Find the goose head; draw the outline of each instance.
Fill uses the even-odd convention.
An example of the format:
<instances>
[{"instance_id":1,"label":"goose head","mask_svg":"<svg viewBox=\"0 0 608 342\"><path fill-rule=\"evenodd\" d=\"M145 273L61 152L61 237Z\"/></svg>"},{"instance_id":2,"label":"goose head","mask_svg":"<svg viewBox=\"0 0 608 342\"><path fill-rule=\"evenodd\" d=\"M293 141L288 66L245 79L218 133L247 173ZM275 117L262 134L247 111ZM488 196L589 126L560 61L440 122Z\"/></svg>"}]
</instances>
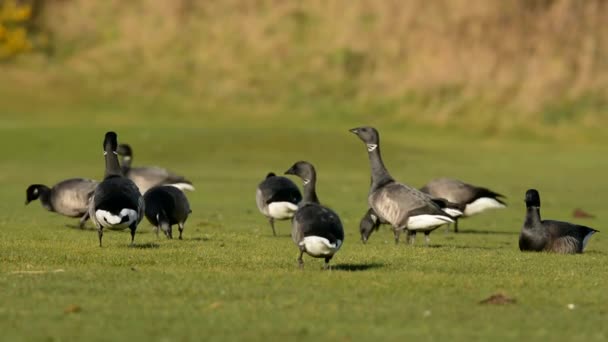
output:
<instances>
[{"instance_id":1,"label":"goose head","mask_svg":"<svg viewBox=\"0 0 608 342\"><path fill-rule=\"evenodd\" d=\"M310 181L315 179L316 175L315 169L314 169L313 165L305 161L298 161L285 172L286 175L295 175L299 177L303 180L304 185L307 185Z\"/></svg>"},{"instance_id":2,"label":"goose head","mask_svg":"<svg viewBox=\"0 0 608 342\"><path fill-rule=\"evenodd\" d=\"M533 207L540 207L540 196L538 191L534 189L528 189L525 196L525 201L526 205L528 208Z\"/></svg>"}]
</instances>

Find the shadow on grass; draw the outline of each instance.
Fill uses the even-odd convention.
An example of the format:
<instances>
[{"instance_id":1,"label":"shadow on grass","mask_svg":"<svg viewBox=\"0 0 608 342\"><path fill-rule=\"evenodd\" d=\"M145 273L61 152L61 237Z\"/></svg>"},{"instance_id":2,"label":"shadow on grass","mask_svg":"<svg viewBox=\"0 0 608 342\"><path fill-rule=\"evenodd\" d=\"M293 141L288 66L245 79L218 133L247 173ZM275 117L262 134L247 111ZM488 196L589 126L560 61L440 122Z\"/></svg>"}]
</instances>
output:
<instances>
[{"instance_id":1,"label":"shadow on grass","mask_svg":"<svg viewBox=\"0 0 608 342\"><path fill-rule=\"evenodd\" d=\"M422 248L446 248L465 249L469 249L488 250L496 250L501 249L500 247L496 247L476 246L471 246L453 245L433 244L427 247L425 246L419 246Z\"/></svg>"},{"instance_id":2,"label":"shadow on grass","mask_svg":"<svg viewBox=\"0 0 608 342\"><path fill-rule=\"evenodd\" d=\"M384 267L384 265L382 264L376 263L373 263L369 264L341 264L333 265L330 270L343 271L347 271L354 272L365 271L378 268Z\"/></svg>"},{"instance_id":3,"label":"shadow on grass","mask_svg":"<svg viewBox=\"0 0 608 342\"><path fill-rule=\"evenodd\" d=\"M142 243L140 244L136 243L132 246L130 246L130 248L141 249L153 249L158 248L161 246L158 244L153 242L149 242L147 243Z\"/></svg>"},{"instance_id":4,"label":"shadow on grass","mask_svg":"<svg viewBox=\"0 0 608 342\"><path fill-rule=\"evenodd\" d=\"M490 234L503 235L518 235L521 233L518 231L499 231L479 230L459 230L459 232L453 234L475 234L486 235Z\"/></svg>"},{"instance_id":5,"label":"shadow on grass","mask_svg":"<svg viewBox=\"0 0 608 342\"><path fill-rule=\"evenodd\" d=\"M79 225L68 224L65 224L65 227L72 229L80 230L85 231L89 231L98 230L94 227L93 227L86 225L82 228L81 229Z\"/></svg>"}]
</instances>

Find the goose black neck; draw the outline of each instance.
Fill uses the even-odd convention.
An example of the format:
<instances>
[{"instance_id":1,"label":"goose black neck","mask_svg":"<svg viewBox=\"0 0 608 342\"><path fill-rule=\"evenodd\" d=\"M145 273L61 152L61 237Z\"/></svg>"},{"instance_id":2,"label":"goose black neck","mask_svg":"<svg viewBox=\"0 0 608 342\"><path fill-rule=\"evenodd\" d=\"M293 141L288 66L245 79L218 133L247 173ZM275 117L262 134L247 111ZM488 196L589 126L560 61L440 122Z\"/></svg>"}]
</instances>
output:
<instances>
[{"instance_id":1,"label":"goose black neck","mask_svg":"<svg viewBox=\"0 0 608 342\"><path fill-rule=\"evenodd\" d=\"M122 171L118 159L116 151L112 149L111 145L107 144L104 149L105 161L105 171L104 178L115 176L122 176Z\"/></svg>"},{"instance_id":2,"label":"goose black neck","mask_svg":"<svg viewBox=\"0 0 608 342\"><path fill-rule=\"evenodd\" d=\"M541 227L540 207L534 206L529 206L531 207L527 207L526 219L525 220L524 226L530 228L536 228Z\"/></svg>"},{"instance_id":3,"label":"goose black neck","mask_svg":"<svg viewBox=\"0 0 608 342\"><path fill-rule=\"evenodd\" d=\"M371 184L372 190L394 180L391 176L383 163L380 151L380 145L378 143L373 149L368 145L368 152L371 170Z\"/></svg>"},{"instance_id":4,"label":"goose black neck","mask_svg":"<svg viewBox=\"0 0 608 342\"><path fill-rule=\"evenodd\" d=\"M304 184L303 189L303 198L302 202L315 203L319 204L320 203L316 193L316 175L313 174L306 184Z\"/></svg>"},{"instance_id":5,"label":"goose black neck","mask_svg":"<svg viewBox=\"0 0 608 342\"><path fill-rule=\"evenodd\" d=\"M43 206L49 210L53 211L53 208L51 200L51 189L46 186L42 186L38 188L39 195L39 199Z\"/></svg>"}]
</instances>

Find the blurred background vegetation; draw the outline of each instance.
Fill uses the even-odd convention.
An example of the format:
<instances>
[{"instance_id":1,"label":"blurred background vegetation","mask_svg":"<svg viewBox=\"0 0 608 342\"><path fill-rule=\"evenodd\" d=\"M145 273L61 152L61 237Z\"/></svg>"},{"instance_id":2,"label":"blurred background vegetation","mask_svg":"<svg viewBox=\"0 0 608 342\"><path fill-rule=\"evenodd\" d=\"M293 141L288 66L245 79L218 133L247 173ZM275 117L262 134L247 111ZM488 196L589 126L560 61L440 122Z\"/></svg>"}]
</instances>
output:
<instances>
[{"instance_id":1,"label":"blurred background vegetation","mask_svg":"<svg viewBox=\"0 0 608 342\"><path fill-rule=\"evenodd\" d=\"M77 121L86 118L67 113L115 112L159 119L193 118L203 121L223 118L288 120L292 118L328 121L361 120L399 125L437 126L472 133L534 135L569 139L605 136L602 129L608 122L608 0L435 0L333 1L235 0L205 1L103 0L0 0L0 91L6 123L66 117Z\"/></svg>"}]
</instances>

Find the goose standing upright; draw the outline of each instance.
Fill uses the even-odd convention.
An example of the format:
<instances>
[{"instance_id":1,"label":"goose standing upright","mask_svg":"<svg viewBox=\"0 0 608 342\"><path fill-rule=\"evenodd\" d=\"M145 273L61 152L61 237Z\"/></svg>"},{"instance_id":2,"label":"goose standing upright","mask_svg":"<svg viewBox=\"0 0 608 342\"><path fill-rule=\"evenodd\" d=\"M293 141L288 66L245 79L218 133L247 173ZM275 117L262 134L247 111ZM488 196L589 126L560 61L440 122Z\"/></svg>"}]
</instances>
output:
<instances>
[{"instance_id":1,"label":"goose standing upright","mask_svg":"<svg viewBox=\"0 0 608 342\"><path fill-rule=\"evenodd\" d=\"M525 199L527 210L524 224L519 239L519 247L521 251L534 251L538 252L542 251L566 254L582 253L586 246L590 237L598 231L592 228L565 222L549 220L541 220L540 211L540 196L537 190L533 189L529 189L526 193Z\"/></svg>"},{"instance_id":2,"label":"goose standing upright","mask_svg":"<svg viewBox=\"0 0 608 342\"><path fill-rule=\"evenodd\" d=\"M294 242L298 247L300 251L298 262L300 268L303 268L303 254L306 253L312 257L325 259L324 269L329 268L329 262L340 248L344 241L344 233L342 224L338 215L330 209L320 204L319 200L316 193L316 172L312 164L304 161L299 161L284 173L300 177L303 181L303 197L293 218L292 223L292 238Z\"/></svg>"},{"instance_id":3,"label":"goose standing upright","mask_svg":"<svg viewBox=\"0 0 608 342\"><path fill-rule=\"evenodd\" d=\"M432 180L419 190L434 197L443 198L451 202L464 206L463 217L469 217L483 212L490 209L496 209L505 208L504 196L487 188L469 184L456 179L444 178L438 178ZM456 219L454 226L454 231L458 233L458 219Z\"/></svg>"},{"instance_id":4,"label":"goose standing upright","mask_svg":"<svg viewBox=\"0 0 608 342\"><path fill-rule=\"evenodd\" d=\"M28 187L26 191L26 205L34 200L39 199L43 207L49 211L58 213L65 216L72 217L81 217L79 227L83 228L85 223L89 216L88 211L89 201L95 189L99 182L90 179L78 178L71 178L60 182L50 188L42 184L33 184Z\"/></svg>"},{"instance_id":5,"label":"goose standing upright","mask_svg":"<svg viewBox=\"0 0 608 342\"><path fill-rule=\"evenodd\" d=\"M103 143L105 163L105 173L103 181L97 186L91 199L89 208L89 212L91 219L95 224L98 230L99 244L101 248L102 244L103 229L124 229L128 227L131 233L131 246L134 242L135 232L139 223L144 215L144 202L143 198L134 182L123 176L120 167L117 156L117 136L115 132L107 132Z\"/></svg>"},{"instance_id":6,"label":"goose standing upright","mask_svg":"<svg viewBox=\"0 0 608 342\"><path fill-rule=\"evenodd\" d=\"M256 193L256 203L259 210L262 214L268 218L274 237L276 234L274 220L284 220L292 218L298 207L298 203L302 200L302 196L297 186L289 178L278 176L271 171L262 182L258 185Z\"/></svg>"},{"instance_id":7,"label":"goose standing upright","mask_svg":"<svg viewBox=\"0 0 608 342\"><path fill-rule=\"evenodd\" d=\"M145 215L148 220L155 228L156 236L161 229L169 239L172 239L172 225L177 224L179 231L179 238L181 241L185 222L191 212L190 206L187 198L183 192L177 188L165 185L150 188L144 195L145 209Z\"/></svg>"},{"instance_id":8,"label":"goose standing upright","mask_svg":"<svg viewBox=\"0 0 608 342\"><path fill-rule=\"evenodd\" d=\"M182 190L194 191L195 189L191 182L184 177L171 172L166 169L158 167L133 167L131 166L133 158L133 151L129 144L120 144L117 151L122 158L122 173L136 184L142 195L149 189L158 185L170 185L178 188Z\"/></svg>"},{"instance_id":9,"label":"goose standing upright","mask_svg":"<svg viewBox=\"0 0 608 342\"><path fill-rule=\"evenodd\" d=\"M372 127L360 127L349 130L355 134L366 144L370 162L372 181L368 197L368 204L381 219L391 224L393 228L396 243L398 243L401 231L408 230L408 241L413 244L415 237L414 233L418 231L425 232L425 241L428 246L428 233L442 225L455 222L451 216L443 211L429 196L412 187L395 181L391 176L382 161L380 150L380 139L378 131Z\"/></svg>"}]
</instances>

